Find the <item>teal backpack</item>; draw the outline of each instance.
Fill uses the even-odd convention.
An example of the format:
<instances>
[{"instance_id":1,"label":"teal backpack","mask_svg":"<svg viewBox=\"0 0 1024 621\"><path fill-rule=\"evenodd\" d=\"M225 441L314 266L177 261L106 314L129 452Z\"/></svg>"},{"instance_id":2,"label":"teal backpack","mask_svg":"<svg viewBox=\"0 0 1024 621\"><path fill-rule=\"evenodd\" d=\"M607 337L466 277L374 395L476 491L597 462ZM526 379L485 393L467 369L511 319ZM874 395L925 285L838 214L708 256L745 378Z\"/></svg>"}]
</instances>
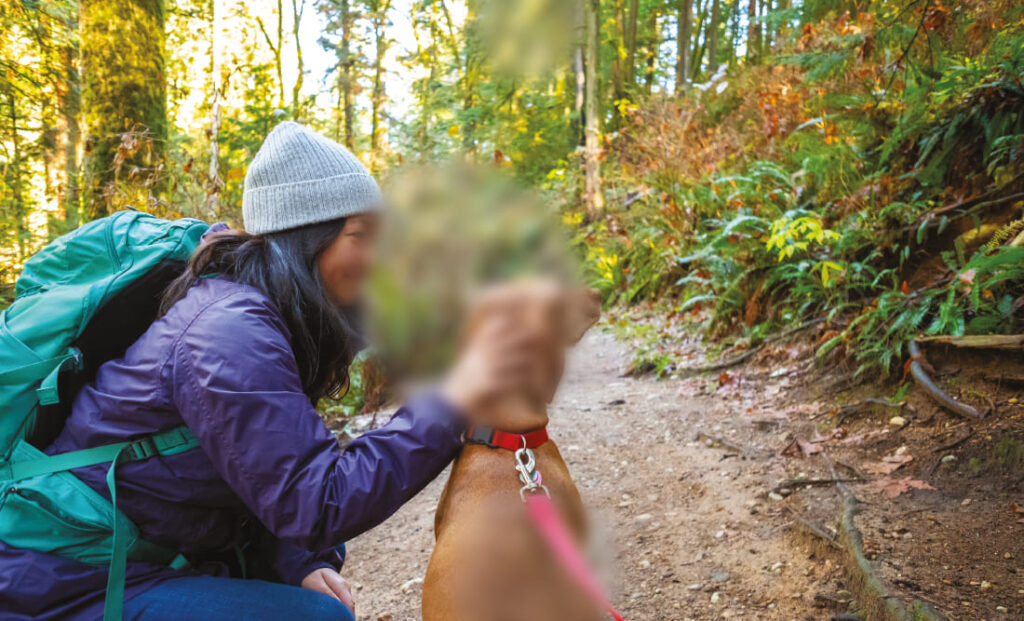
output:
<instances>
[{"instance_id":1,"label":"teal backpack","mask_svg":"<svg viewBox=\"0 0 1024 621\"><path fill-rule=\"evenodd\" d=\"M119 357L157 318L160 293L180 273L209 225L194 219L167 221L136 211L124 211L89 223L57 239L27 261L16 285L16 299L0 315L0 540L11 546L40 551L98 566L109 566L104 621L121 620L126 558L182 568L188 565L183 556L140 539L139 529L116 506L115 473L119 463L182 452L198 445L185 426L129 441L51 456L43 454L63 427L75 395L105 361ZM76 478L69 469L110 462L107 479L111 502Z\"/></svg>"}]
</instances>

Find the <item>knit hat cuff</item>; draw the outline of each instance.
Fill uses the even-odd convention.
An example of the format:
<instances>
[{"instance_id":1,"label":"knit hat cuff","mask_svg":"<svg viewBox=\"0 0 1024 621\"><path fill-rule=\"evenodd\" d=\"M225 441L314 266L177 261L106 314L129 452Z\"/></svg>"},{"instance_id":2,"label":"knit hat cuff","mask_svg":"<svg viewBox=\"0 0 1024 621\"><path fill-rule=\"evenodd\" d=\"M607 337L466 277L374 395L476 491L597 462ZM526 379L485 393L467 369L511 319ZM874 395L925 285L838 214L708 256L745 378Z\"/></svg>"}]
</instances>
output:
<instances>
[{"instance_id":1,"label":"knit hat cuff","mask_svg":"<svg viewBox=\"0 0 1024 621\"><path fill-rule=\"evenodd\" d=\"M341 218L365 212L376 211L381 208L382 198L378 185L370 175L363 173L346 173L328 177L275 185L249 188L243 194L243 211L246 215L245 226L248 233L258 235Z\"/></svg>"}]
</instances>

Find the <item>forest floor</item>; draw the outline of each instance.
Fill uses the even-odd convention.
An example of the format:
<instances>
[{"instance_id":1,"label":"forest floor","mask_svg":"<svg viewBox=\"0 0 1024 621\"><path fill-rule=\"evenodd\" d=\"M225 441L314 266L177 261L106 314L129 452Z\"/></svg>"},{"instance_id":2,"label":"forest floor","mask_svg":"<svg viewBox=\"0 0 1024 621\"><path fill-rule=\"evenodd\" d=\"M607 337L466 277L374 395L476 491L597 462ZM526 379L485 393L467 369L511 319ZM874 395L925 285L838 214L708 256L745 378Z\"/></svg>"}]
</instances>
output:
<instances>
[{"instance_id":1,"label":"forest floor","mask_svg":"<svg viewBox=\"0 0 1024 621\"><path fill-rule=\"evenodd\" d=\"M624 377L632 359L632 348L605 331L593 330L573 351L564 381L551 410L550 436L558 443L593 519L596 537L610 554L616 605L629 621L738 618L747 619L825 619L854 610L876 610L880 602L923 602L952 619L1024 619L1024 513L1024 472L988 464L986 454L1008 425L1015 433L1024 429L1017 398L1000 393L994 403L999 414L978 425L951 418L914 393L899 413L887 407L833 409L831 402L839 393L850 400L865 387L850 389L813 364L812 344L778 344L764 349L747 365L710 378L666 379ZM353 584L359 619L394 621L418 620L422 581L433 545L433 513L446 473L379 527L350 542L345 575ZM835 526L845 497L861 499L854 525L862 532L868 568L881 578L875 602L866 601L865 582ZM889 423L893 415L905 416L900 426ZM978 455L946 458L959 451Z\"/></svg>"}]
</instances>

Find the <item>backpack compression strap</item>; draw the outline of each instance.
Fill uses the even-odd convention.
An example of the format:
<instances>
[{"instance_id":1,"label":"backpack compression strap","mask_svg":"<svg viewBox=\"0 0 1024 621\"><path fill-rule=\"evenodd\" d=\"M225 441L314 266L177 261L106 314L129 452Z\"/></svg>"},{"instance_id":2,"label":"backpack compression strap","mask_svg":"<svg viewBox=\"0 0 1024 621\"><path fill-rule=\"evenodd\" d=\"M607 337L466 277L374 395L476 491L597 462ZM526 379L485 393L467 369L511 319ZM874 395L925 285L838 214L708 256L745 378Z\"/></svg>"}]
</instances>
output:
<instances>
[{"instance_id":1,"label":"backpack compression strap","mask_svg":"<svg viewBox=\"0 0 1024 621\"><path fill-rule=\"evenodd\" d=\"M13 384L41 380L40 386L37 390L37 397L41 405L49 405L57 403L59 399L57 385L59 375L62 371L80 369L82 362L82 354L78 348L71 347L64 353L55 357L41 360L0 372L0 385Z\"/></svg>"},{"instance_id":2,"label":"backpack compression strap","mask_svg":"<svg viewBox=\"0 0 1024 621\"><path fill-rule=\"evenodd\" d=\"M18 462L5 464L0 470L0 479L15 481L36 476L55 473L107 462L111 464L107 472L106 479L113 509L113 541L106 593L103 621L121 621L123 612L123 598L128 549L127 518L118 513L116 491L116 467L123 463L147 458L157 455L174 455L198 446L198 441L187 427L183 425L139 440L128 441ZM149 557L169 556L160 548L139 539L133 546L134 550ZM188 561L179 554L168 562L173 569L188 567Z\"/></svg>"},{"instance_id":3,"label":"backpack compression strap","mask_svg":"<svg viewBox=\"0 0 1024 621\"><path fill-rule=\"evenodd\" d=\"M0 467L0 480L18 481L22 479L74 469L113 461L121 455L122 462L143 459L156 455L171 455L185 451L198 446L198 442L186 426L181 426L137 440L111 444L19 462L7 463Z\"/></svg>"},{"instance_id":4,"label":"backpack compression strap","mask_svg":"<svg viewBox=\"0 0 1024 621\"><path fill-rule=\"evenodd\" d=\"M112 550L105 596L103 621L122 621L128 546L127 541L128 537L126 519L121 519L117 511L116 486L116 468L121 463L145 458L157 454L173 454L199 445L187 427L182 426L135 443L122 443L111 462L106 478L112 504L115 510L114 517ZM169 445L163 450L158 446L156 440L171 432L177 432L181 443ZM179 553L169 565L176 569L188 566L188 561Z\"/></svg>"}]
</instances>

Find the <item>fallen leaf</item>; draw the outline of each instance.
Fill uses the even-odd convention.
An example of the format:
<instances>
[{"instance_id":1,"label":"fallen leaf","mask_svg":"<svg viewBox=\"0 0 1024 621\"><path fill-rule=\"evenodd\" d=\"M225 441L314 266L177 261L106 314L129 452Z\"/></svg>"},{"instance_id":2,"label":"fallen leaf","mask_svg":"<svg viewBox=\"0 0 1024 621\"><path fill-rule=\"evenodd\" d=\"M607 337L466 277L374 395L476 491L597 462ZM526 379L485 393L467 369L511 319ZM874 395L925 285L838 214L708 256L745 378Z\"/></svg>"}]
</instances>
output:
<instances>
[{"instance_id":1,"label":"fallen leaf","mask_svg":"<svg viewBox=\"0 0 1024 621\"><path fill-rule=\"evenodd\" d=\"M799 439L795 439L781 451L781 455L795 457L801 455L806 457L821 452L822 448L817 443L804 441Z\"/></svg>"},{"instance_id":2,"label":"fallen leaf","mask_svg":"<svg viewBox=\"0 0 1024 621\"><path fill-rule=\"evenodd\" d=\"M887 475L893 472L913 460L912 456L908 454L894 455L883 456L882 461L866 465L864 469L872 474Z\"/></svg>"},{"instance_id":3,"label":"fallen leaf","mask_svg":"<svg viewBox=\"0 0 1024 621\"><path fill-rule=\"evenodd\" d=\"M888 498L895 498L907 492L912 489L929 490L937 489L922 481L909 478L895 479L885 477L862 486L866 489L874 491L884 491Z\"/></svg>"}]
</instances>

